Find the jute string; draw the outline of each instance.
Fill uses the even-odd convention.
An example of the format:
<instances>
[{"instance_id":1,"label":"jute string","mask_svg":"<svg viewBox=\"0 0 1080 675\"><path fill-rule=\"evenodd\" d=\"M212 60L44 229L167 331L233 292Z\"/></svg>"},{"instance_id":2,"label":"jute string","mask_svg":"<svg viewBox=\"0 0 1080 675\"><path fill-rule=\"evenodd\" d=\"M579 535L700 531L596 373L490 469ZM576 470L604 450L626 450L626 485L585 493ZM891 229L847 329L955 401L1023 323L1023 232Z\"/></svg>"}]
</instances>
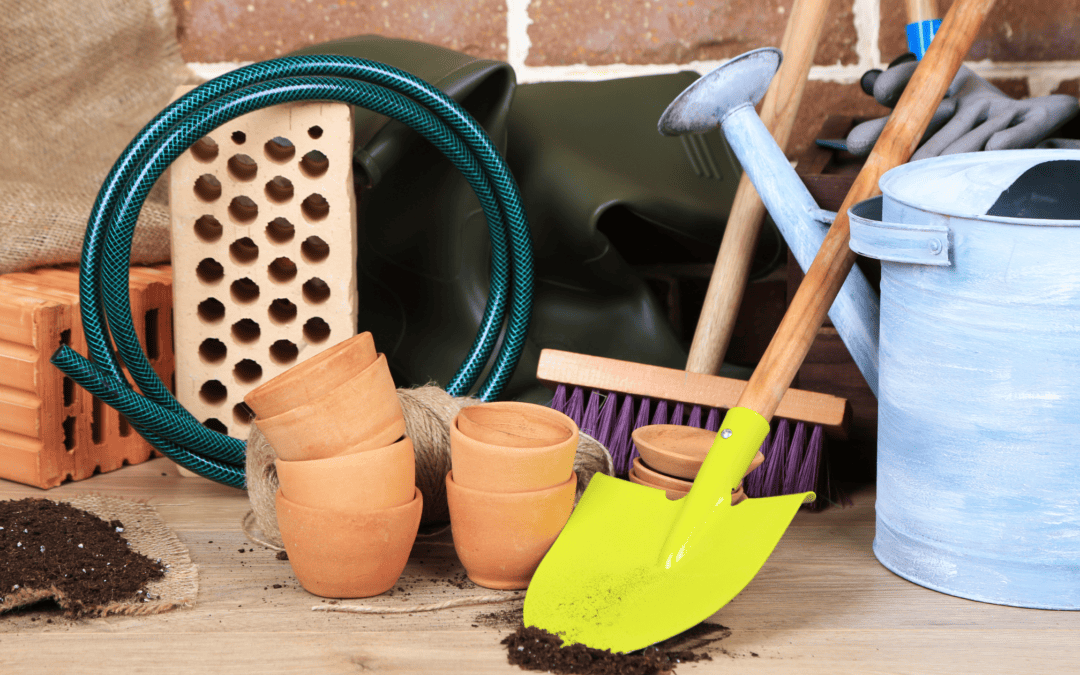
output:
<instances>
[{"instance_id":1,"label":"jute string","mask_svg":"<svg viewBox=\"0 0 1080 675\"><path fill-rule=\"evenodd\" d=\"M416 462L416 484L423 495L424 503L421 522L427 526L449 521L444 479L451 468L449 431L451 422L462 408L481 403L478 399L453 397L437 386L425 386L411 389L399 389L398 394L404 414L407 434L414 443ZM246 469L248 494L252 509L242 519L242 530L250 540L272 550L284 550L277 522L274 497L278 488L278 480L274 463L276 453L254 422L248 440ZM520 600L524 594L517 592L459 598L437 603L404 606L322 605L312 608L317 611L369 614L405 614ZM613 475L613 464L607 449L588 435L581 433L574 466L577 477L577 499L581 496L595 472Z\"/></svg>"}]
</instances>

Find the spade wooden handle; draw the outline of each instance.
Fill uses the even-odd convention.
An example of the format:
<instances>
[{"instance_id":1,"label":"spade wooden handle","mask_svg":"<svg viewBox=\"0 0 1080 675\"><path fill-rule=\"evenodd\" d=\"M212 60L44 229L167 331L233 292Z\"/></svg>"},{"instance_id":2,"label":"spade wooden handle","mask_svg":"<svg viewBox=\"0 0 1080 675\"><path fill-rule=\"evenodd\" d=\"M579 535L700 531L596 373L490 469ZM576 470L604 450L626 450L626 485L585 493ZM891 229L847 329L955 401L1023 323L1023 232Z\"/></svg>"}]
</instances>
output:
<instances>
[{"instance_id":1,"label":"spade wooden handle","mask_svg":"<svg viewBox=\"0 0 1080 675\"><path fill-rule=\"evenodd\" d=\"M906 4L907 10L908 23L917 23L922 21L935 19L939 17L936 0L907 0Z\"/></svg>"},{"instance_id":2,"label":"spade wooden handle","mask_svg":"<svg viewBox=\"0 0 1080 675\"><path fill-rule=\"evenodd\" d=\"M713 375L718 374L731 339L737 315L746 287L754 251L766 210L748 176L744 173L739 182L689 353L686 371ZM786 150L805 88L809 72L820 38L829 0L794 0L781 46L783 61L762 102L760 117L781 149Z\"/></svg>"},{"instance_id":3,"label":"spade wooden handle","mask_svg":"<svg viewBox=\"0 0 1080 675\"><path fill-rule=\"evenodd\" d=\"M886 171L907 161L915 150L935 111L973 42L995 0L957 0L945 18L940 29L904 91L873 150L855 181L777 331L739 400L739 406L751 409L770 420L804 359L836 295L855 259L855 255L848 246L849 234L848 209L856 203L879 194L878 180Z\"/></svg>"}]
</instances>

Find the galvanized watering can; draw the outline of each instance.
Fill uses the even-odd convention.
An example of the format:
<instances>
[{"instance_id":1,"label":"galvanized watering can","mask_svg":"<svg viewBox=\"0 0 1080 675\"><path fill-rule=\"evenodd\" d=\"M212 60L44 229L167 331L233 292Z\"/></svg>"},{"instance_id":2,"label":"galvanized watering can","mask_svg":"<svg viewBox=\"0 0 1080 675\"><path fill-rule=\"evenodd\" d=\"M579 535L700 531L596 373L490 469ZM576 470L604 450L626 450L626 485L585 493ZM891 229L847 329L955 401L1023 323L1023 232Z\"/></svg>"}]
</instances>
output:
<instances>
[{"instance_id":1,"label":"galvanized watering can","mask_svg":"<svg viewBox=\"0 0 1080 675\"><path fill-rule=\"evenodd\" d=\"M891 170L879 181L884 196L863 202L849 211L852 250L882 260L881 300L856 266L829 313L831 319L879 401L876 556L889 570L928 588L980 601L1034 608L1080 609L1080 150L1015 150L947 156L913 163ZM834 215L820 209L755 113L752 99L742 100L729 88L722 98L723 110L710 110L804 271L809 266ZM723 67L706 76L736 82L740 74ZM731 68L747 67L745 60L735 60Z\"/></svg>"}]
</instances>

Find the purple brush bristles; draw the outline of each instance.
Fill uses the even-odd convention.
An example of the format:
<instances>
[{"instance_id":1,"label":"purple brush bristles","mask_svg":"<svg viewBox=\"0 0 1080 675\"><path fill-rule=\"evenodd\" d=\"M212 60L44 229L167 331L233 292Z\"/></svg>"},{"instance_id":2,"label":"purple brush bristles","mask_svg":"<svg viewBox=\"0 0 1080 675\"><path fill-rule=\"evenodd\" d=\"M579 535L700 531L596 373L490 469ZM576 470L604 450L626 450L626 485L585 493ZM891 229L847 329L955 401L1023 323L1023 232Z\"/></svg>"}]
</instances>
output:
<instances>
[{"instance_id":1,"label":"purple brush bristles","mask_svg":"<svg viewBox=\"0 0 1080 675\"><path fill-rule=\"evenodd\" d=\"M629 396L623 396L620 406L619 413L607 446L613 459L615 475L623 475L628 472L631 441L631 435L633 428L633 398Z\"/></svg>"},{"instance_id":2,"label":"purple brush bristles","mask_svg":"<svg viewBox=\"0 0 1080 675\"><path fill-rule=\"evenodd\" d=\"M699 404L691 406L688 413L684 403L657 399L655 407L649 397L640 398L609 392L602 395L598 390L589 390L587 402L584 388L558 384L550 407L566 414L577 423L582 432L592 436L608 449L612 458L616 475L625 477L638 453L631 434L637 429L649 424L674 424L706 429L714 433L719 430L724 411L716 408L703 409ZM766 461L744 479L744 488L748 497L755 498L814 491L819 492L818 500L810 507L817 509L832 498L827 472L821 465L826 461L824 447L825 438L823 428L817 424L810 430L805 422L796 422L793 429L790 420L779 419L760 447ZM836 497L842 503L849 503L845 496Z\"/></svg>"},{"instance_id":3,"label":"purple brush bristles","mask_svg":"<svg viewBox=\"0 0 1080 675\"><path fill-rule=\"evenodd\" d=\"M807 438L806 425L801 422L797 422L791 441L786 453L786 459L783 469L782 485L780 494L793 494L797 492L797 481L800 465L804 457Z\"/></svg>"}]
</instances>

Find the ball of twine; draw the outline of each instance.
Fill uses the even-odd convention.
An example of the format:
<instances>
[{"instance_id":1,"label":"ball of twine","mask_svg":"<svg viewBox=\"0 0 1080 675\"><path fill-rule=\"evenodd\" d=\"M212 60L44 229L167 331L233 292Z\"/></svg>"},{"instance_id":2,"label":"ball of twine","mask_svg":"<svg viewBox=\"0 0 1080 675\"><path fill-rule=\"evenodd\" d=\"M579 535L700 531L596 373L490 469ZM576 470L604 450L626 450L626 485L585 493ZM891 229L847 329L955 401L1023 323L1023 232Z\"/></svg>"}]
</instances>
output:
<instances>
[{"instance_id":1,"label":"ball of twine","mask_svg":"<svg viewBox=\"0 0 1080 675\"><path fill-rule=\"evenodd\" d=\"M453 397L438 386L427 385L421 387L397 390L406 423L406 434L413 442L416 459L416 484L423 496L422 524L448 523L449 517L444 479L451 468L449 428L454 418L462 408L481 403L479 399ZM252 511L253 525L261 531L262 536L252 538L280 549L282 542L277 523L275 504L278 480L274 463L277 454L260 430L257 421L252 424L247 444L246 469L247 489ZM613 476L614 470L612 460L606 448L587 434L580 433L574 469L577 474L577 495L579 499L594 474L598 472Z\"/></svg>"}]
</instances>

